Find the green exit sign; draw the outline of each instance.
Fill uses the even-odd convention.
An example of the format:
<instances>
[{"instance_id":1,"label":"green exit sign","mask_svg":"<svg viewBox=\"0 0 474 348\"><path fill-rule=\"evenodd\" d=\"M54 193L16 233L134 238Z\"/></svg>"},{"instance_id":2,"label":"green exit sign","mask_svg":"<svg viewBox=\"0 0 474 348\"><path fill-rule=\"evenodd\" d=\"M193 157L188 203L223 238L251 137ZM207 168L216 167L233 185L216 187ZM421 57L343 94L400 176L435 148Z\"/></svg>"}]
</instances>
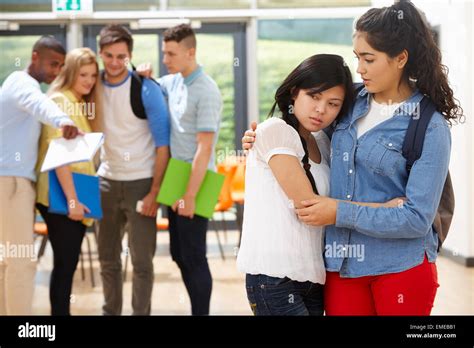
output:
<instances>
[{"instance_id":1,"label":"green exit sign","mask_svg":"<svg viewBox=\"0 0 474 348\"><path fill-rule=\"evenodd\" d=\"M93 3L92 5L92 0L52 0L52 9L54 13L59 14L81 14L92 13Z\"/></svg>"}]
</instances>

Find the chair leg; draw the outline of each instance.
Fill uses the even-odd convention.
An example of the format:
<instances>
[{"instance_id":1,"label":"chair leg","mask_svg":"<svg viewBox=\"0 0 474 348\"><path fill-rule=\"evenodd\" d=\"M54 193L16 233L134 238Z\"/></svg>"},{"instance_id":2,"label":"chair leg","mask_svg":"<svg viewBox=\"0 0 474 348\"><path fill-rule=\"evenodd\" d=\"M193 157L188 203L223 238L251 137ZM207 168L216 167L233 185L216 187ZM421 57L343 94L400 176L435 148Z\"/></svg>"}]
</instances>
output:
<instances>
[{"instance_id":1,"label":"chair leg","mask_svg":"<svg viewBox=\"0 0 474 348\"><path fill-rule=\"evenodd\" d=\"M214 231L215 230L218 243L218 245L220 252L222 260L225 260L225 257L222 245L221 243L219 234L216 222L215 220L210 220L212 223L214 227Z\"/></svg>"},{"instance_id":2,"label":"chair leg","mask_svg":"<svg viewBox=\"0 0 474 348\"><path fill-rule=\"evenodd\" d=\"M90 272L92 288L96 287L95 286L95 281L94 277L93 266L92 261L93 263L92 257L91 246L89 238L87 234L85 235L88 249L89 260Z\"/></svg>"},{"instance_id":3,"label":"chair leg","mask_svg":"<svg viewBox=\"0 0 474 348\"><path fill-rule=\"evenodd\" d=\"M41 244L39 250L37 259L39 260L44 254L48 239L48 236L46 235L44 235L42 239Z\"/></svg>"},{"instance_id":4,"label":"chair leg","mask_svg":"<svg viewBox=\"0 0 474 348\"><path fill-rule=\"evenodd\" d=\"M224 234L224 239L226 246L228 242L227 235L227 228L226 223L225 216L224 212L221 212L221 222L223 226Z\"/></svg>"},{"instance_id":5,"label":"chair leg","mask_svg":"<svg viewBox=\"0 0 474 348\"><path fill-rule=\"evenodd\" d=\"M81 272L81 277L84 282L85 279L85 274L84 263L82 250L82 246L81 245L80 256Z\"/></svg>"},{"instance_id":6,"label":"chair leg","mask_svg":"<svg viewBox=\"0 0 474 348\"><path fill-rule=\"evenodd\" d=\"M237 222L239 230L239 236L238 247L240 247L242 234L243 216L243 206L240 204L236 204L236 214Z\"/></svg>"},{"instance_id":7,"label":"chair leg","mask_svg":"<svg viewBox=\"0 0 474 348\"><path fill-rule=\"evenodd\" d=\"M93 227L93 233L95 242L97 247L98 247L98 239L99 223L96 221L95 220Z\"/></svg>"}]
</instances>

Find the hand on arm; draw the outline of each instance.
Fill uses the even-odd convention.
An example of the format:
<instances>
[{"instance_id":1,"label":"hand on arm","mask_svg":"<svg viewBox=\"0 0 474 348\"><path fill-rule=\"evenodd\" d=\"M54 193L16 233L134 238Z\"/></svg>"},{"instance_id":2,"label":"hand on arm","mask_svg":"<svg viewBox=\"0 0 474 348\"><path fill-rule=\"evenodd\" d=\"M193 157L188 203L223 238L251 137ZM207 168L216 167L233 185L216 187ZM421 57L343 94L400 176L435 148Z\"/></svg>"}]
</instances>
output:
<instances>
[{"instance_id":1,"label":"hand on arm","mask_svg":"<svg viewBox=\"0 0 474 348\"><path fill-rule=\"evenodd\" d=\"M302 208L296 210L299 219L303 222L309 225L317 226L332 225L336 223L337 209L337 205L340 200L328 197L318 196L319 197L301 202ZM364 202L342 201L356 205L376 208L385 207L397 207L402 206L406 199L405 197L398 197L383 203Z\"/></svg>"},{"instance_id":2,"label":"hand on arm","mask_svg":"<svg viewBox=\"0 0 474 348\"><path fill-rule=\"evenodd\" d=\"M136 68L137 73L141 76L148 78L151 78L153 73L152 64L148 62L147 63L143 63L139 64Z\"/></svg>"},{"instance_id":3,"label":"hand on arm","mask_svg":"<svg viewBox=\"0 0 474 348\"><path fill-rule=\"evenodd\" d=\"M377 208L355 205L342 201L338 205L336 227L353 229L363 234L378 238L416 238L425 237L432 229L432 224L436 214L448 170L451 147L451 141L450 130L446 122L441 115L435 113L427 129L421 156L414 164L410 172L405 189L406 202L395 208Z\"/></svg>"},{"instance_id":4,"label":"hand on arm","mask_svg":"<svg viewBox=\"0 0 474 348\"><path fill-rule=\"evenodd\" d=\"M255 132L257 127L257 123L252 121L251 125L251 129L247 130L244 134L243 138L242 139L242 147L245 151L246 152L252 148L253 146L254 141L255 143L256 134Z\"/></svg>"}]
</instances>

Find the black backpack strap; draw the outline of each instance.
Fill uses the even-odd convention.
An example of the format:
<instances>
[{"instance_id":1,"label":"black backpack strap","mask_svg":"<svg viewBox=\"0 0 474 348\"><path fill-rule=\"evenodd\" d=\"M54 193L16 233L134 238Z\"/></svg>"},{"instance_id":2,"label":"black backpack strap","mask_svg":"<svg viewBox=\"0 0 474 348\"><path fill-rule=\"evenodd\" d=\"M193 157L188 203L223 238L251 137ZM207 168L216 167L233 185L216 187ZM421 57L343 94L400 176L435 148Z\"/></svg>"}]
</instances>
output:
<instances>
[{"instance_id":1,"label":"black backpack strap","mask_svg":"<svg viewBox=\"0 0 474 348\"><path fill-rule=\"evenodd\" d=\"M143 103L141 94L142 90L143 81L143 77L138 74L134 65L131 64L132 67L131 78L130 101L133 113L135 114L135 116L141 119L146 119L147 117Z\"/></svg>"},{"instance_id":2,"label":"black backpack strap","mask_svg":"<svg viewBox=\"0 0 474 348\"><path fill-rule=\"evenodd\" d=\"M436 110L436 105L425 95L417 108L419 113L415 110L412 114L405 138L402 150L403 156L407 159L406 168L409 174L415 161L421 157L427 127ZM455 203L454 192L449 171L448 171L441 196L440 203L437 209L433 223L433 227L438 236L438 252L449 231L454 211ZM412 117L417 115L420 117Z\"/></svg>"},{"instance_id":3,"label":"black backpack strap","mask_svg":"<svg viewBox=\"0 0 474 348\"><path fill-rule=\"evenodd\" d=\"M420 103L415 109L410 116L411 118L405 137L402 150L402 154L407 159L406 168L409 174L415 161L419 159L422 153L425 135L429 123L436 109L435 105L428 97L424 96Z\"/></svg>"}]
</instances>

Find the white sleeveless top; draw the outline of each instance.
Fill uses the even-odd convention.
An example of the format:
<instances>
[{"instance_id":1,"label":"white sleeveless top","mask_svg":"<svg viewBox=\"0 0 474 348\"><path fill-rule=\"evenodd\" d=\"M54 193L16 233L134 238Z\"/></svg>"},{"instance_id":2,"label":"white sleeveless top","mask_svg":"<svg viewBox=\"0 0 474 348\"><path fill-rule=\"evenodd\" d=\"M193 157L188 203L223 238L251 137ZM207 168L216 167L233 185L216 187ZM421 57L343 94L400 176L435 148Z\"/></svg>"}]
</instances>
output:
<instances>
[{"instance_id":1,"label":"white sleeveless top","mask_svg":"<svg viewBox=\"0 0 474 348\"><path fill-rule=\"evenodd\" d=\"M270 276L282 278L286 277L301 282L308 281L325 284L325 267L323 258L324 242L324 227L309 226L299 221L286 195L278 183L268 163L273 155L280 154L295 156L301 161L304 155L304 151L298 134L295 129L279 118L271 118L258 125L256 140L247 157L245 184L245 201L243 227L241 245L238 253L237 264L239 271L251 274L264 274ZM327 196L329 192L329 169L330 141L323 131L312 133L318 144L322 159L320 165L310 161L312 174L315 180L319 194Z\"/></svg>"}]
</instances>

